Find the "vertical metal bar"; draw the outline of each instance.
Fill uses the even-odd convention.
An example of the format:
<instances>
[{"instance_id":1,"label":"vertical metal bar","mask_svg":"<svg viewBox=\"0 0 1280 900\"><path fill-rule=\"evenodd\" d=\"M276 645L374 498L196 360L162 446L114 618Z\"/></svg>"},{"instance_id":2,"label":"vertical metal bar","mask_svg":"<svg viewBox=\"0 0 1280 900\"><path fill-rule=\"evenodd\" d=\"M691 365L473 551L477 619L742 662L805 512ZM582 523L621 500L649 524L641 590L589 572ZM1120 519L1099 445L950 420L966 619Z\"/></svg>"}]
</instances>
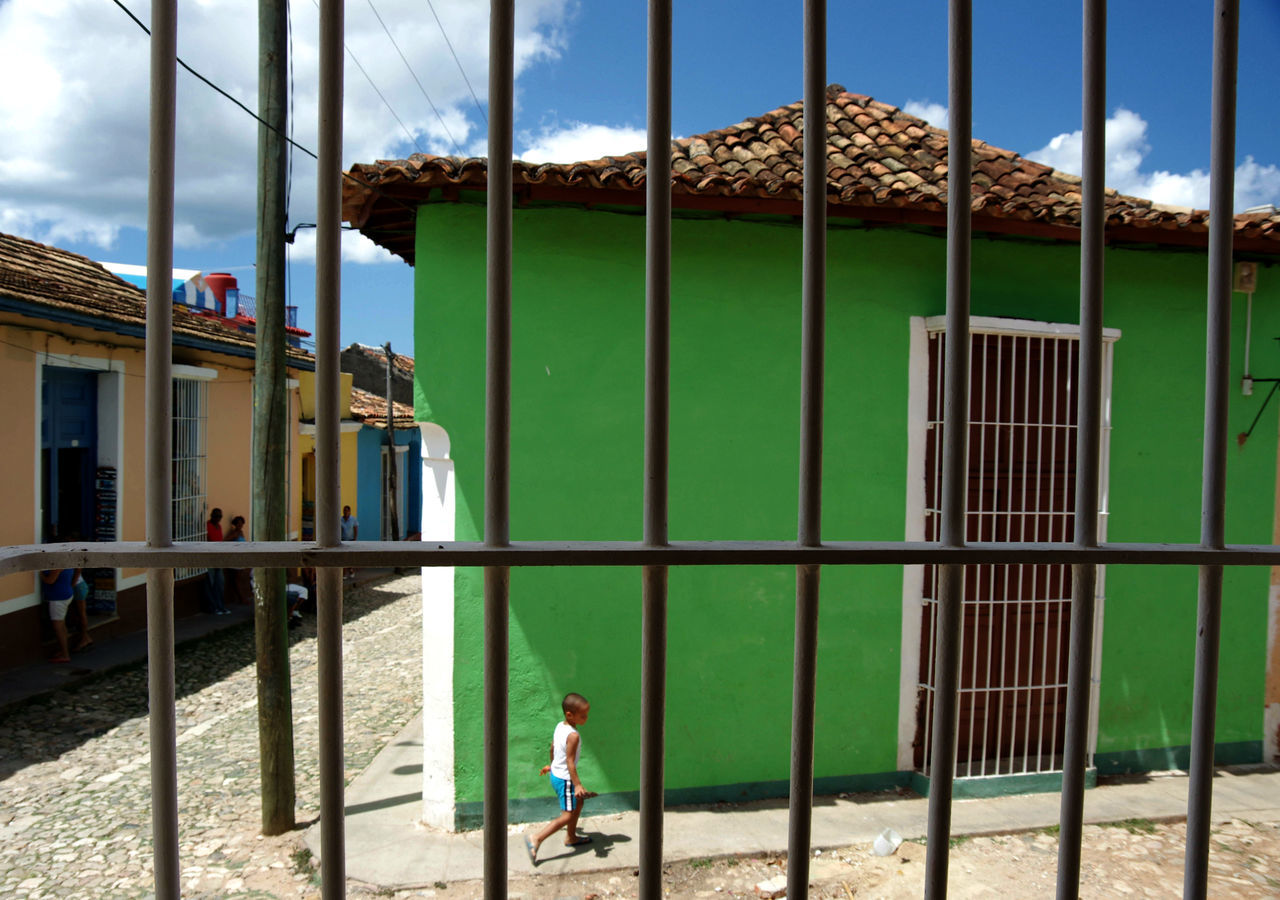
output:
<instances>
[{"instance_id":1,"label":"vertical metal bar","mask_svg":"<svg viewBox=\"0 0 1280 900\"><path fill-rule=\"evenodd\" d=\"M487 222L487 302L484 539L487 546L506 546L509 542L510 502L511 275L513 213L512 162L514 70L514 0L491 0L490 42ZM507 876L509 649L509 567L490 567L485 569L484 636L484 895L487 900L506 900Z\"/></svg>"},{"instance_id":2,"label":"vertical metal bar","mask_svg":"<svg viewBox=\"0 0 1280 900\"><path fill-rule=\"evenodd\" d=\"M146 411L146 541L151 548L172 546L172 303L170 274L172 270L175 156L177 11L175 0L159 0L153 5L151 25L147 263L148 269L145 403ZM160 900L177 900L180 896L179 839L178 831L173 596L174 570L154 568L147 570L148 679L150 710L150 750L155 892Z\"/></svg>"},{"instance_id":3,"label":"vertical metal bar","mask_svg":"<svg viewBox=\"0 0 1280 900\"><path fill-rule=\"evenodd\" d=\"M1098 505L1101 467L1101 446L1105 209L1106 31L1107 0L1084 0L1082 28L1082 118L1083 138L1079 371L1074 538L1077 547L1095 547L1098 543ZM1079 896L1084 793L1088 751L1096 604L1097 566L1074 565L1073 570L1060 822L1057 895L1060 900Z\"/></svg>"},{"instance_id":4,"label":"vertical metal bar","mask_svg":"<svg viewBox=\"0 0 1280 900\"><path fill-rule=\"evenodd\" d=\"M1201 543L1207 547L1224 547L1232 247L1237 64L1239 16L1238 0L1216 0L1213 61L1208 306ZM1200 571L1184 890L1184 898L1201 898L1206 896L1223 574L1222 566L1202 566Z\"/></svg>"},{"instance_id":5,"label":"vertical metal bar","mask_svg":"<svg viewBox=\"0 0 1280 900\"><path fill-rule=\"evenodd\" d=\"M1045 580L1044 625L1042 630L1041 651L1041 672L1038 684L1040 704L1037 726L1037 755L1036 772L1045 771L1045 720L1050 681L1048 663L1049 652L1049 633L1053 624L1055 604L1060 618L1061 606L1055 602L1057 580L1055 574L1058 566L1048 564L1045 568ZM1063 341L1055 338L1050 340L1054 355L1050 387L1052 400L1049 420L1047 424L1050 446L1048 509L1046 513L1048 529L1048 539L1051 543L1057 539L1055 529L1060 518L1056 505L1057 446L1059 427L1058 389L1062 381L1059 365Z\"/></svg>"},{"instance_id":6,"label":"vertical metal bar","mask_svg":"<svg viewBox=\"0 0 1280 900\"><path fill-rule=\"evenodd\" d=\"M987 602L988 616L984 630L986 634L986 660L982 692L983 702L983 714L981 735L980 774L986 776L987 770L990 710L993 694L999 696L998 692L993 691L991 678L994 624L996 607L995 585L998 566L993 564L985 567L988 573L987 590ZM991 532L989 540L994 541L1002 540L999 527L1002 522L1007 527L1007 520L1001 519L998 504L1000 486L999 473L1000 430L1003 382L1002 373L1004 338L996 336L995 404L994 417L990 420L992 431L993 461L992 467L994 482L990 506ZM984 419L987 418L984 373ZM1006 530L1003 540L1009 540Z\"/></svg>"},{"instance_id":7,"label":"vertical metal bar","mask_svg":"<svg viewBox=\"0 0 1280 900\"><path fill-rule=\"evenodd\" d=\"M965 543L965 521L968 414L971 210L971 110L972 0L949 0L949 115L947 244L947 357L942 522L942 544L959 547ZM955 766L958 668L964 579L964 566L946 565L941 568L940 588L937 698L934 713L932 768L930 782L925 889L927 898L946 897L952 793Z\"/></svg>"},{"instance_id":8,"label":"vertical metal bar","mask_svg":"<svg viewBox=\"0 0 1280 900\"><path fill-rule=\"evenodd\" d=\"M1035 625L1038 608L1037 594L1040 589L1040 572L1048 567L1035 565L1030 567L1030 598L1027 602L1029 621L1026 631L1028 638L1027 666L1025 683L1027 710L1023 725L1023 758L1022 773L1030 771L1030 748L1031 710L1035 689L1034 669L1035 665ZM1035 424L1036 446L1034 505L1034 515L1031 521L1033 530L1032 541L1040 540L1040 529L1045 511L1041 478L1043 466L1043 446L1045 414L1044 392L1046 388L1045 367L1046 339L1039 337L1039 367L1037 384L1037 408Z\"/></svg>"},{"instance_id":9,"label":"vertical metal bar","mask_svg":"<svg viewBox=\"0 0 1280 900\"><path fill-rule=\"evenodd\" d=\"M315 533L320 547L334 547L340 544L339 396L341 190L344 0L321 0L319 40L320 67L317 181L316 324L316 490ZM342 675L342 569L329 567L317 571L317 630L322 890L325 900L334 900L345 895L344 781Z\"/></svg>"},{"instance_id":10,"label":"vertical metal bar","mask_svg":"<svg viewBox=\"0 0 1280 900\"><path fill-rule=\"evenodd\" d=\"M668 542L669 430L671 199L671 116L672 0L650 0L648 30L646 201L646 339L643 539L648 546L663 545ZM668 573L664 566L645 566L642 573L642 614L640 836L639 896L648 900L659 900L663 895L662 882Z\"/></svg>"},{"instance_id":11,"label":"vertical metal bar","mask_svg":"<svg viewBox=\"0 0 1280 900\"><path fill-rule=\"evenodd\" d=\"M987 532L987 527L995 523L985 499L986 477L987 389L988 356L992 335L985 333L981 335L981 361L978 378L978 472L976 490L977 510L967 510L967 515L975 519L977 526L977 537L979 541L995 540L994 535ZM962 608L962 624L965 606L970 610L974 624L971 637L969 666L970 674L970 704L967 719L967 757L965 761L965 775L973 776L974 727L976 723L977 679L980 641L979 627L983 581L990 574L990 566L975 566L974 596L965 598Z\"/></svg>"},{"instance_id":12,"label":"vertical metal bar","mask_svg":"<svg viewBox=\"0 0 1280 900\"><path fill-rule=\"evenodd\" d=\"M798 544L817 547L821 542L822 424L824 381L827 167L826 63L827 23L826 0L805 0L803 16L804 46L803 196L801 410L798 522ZM791 741L787 897L807 897L813 797L817 641L820 574L819 566L798 566L793 669L793 709Z\"/></svg>"}]
</instances>

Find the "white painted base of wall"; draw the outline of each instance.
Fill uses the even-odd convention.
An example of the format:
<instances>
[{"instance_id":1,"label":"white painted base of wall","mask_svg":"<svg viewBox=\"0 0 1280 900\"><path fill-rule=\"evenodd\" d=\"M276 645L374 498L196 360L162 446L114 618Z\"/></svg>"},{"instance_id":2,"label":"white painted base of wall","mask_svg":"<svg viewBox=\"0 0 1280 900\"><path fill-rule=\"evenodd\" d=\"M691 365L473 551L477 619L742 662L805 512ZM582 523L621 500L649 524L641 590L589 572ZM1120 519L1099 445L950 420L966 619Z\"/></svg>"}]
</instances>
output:
<instances>
[{"instance_id":1,"label":"white painted base of wall","mask_svg":"<svg viewBox=\"0 0 1280 900\"><path fill-rule=\"evenodd\" d=\"M455 829L456 790L454 774L454 717L453 676L454 648L454 567L425 567L421 569L423 608L423 792L422 821L429 826L451 831ZM454 463L449 458L448 434L436 424L419 423L422 436L422 540L455 540L455 492Z\"/></svg>"}]
</instances>

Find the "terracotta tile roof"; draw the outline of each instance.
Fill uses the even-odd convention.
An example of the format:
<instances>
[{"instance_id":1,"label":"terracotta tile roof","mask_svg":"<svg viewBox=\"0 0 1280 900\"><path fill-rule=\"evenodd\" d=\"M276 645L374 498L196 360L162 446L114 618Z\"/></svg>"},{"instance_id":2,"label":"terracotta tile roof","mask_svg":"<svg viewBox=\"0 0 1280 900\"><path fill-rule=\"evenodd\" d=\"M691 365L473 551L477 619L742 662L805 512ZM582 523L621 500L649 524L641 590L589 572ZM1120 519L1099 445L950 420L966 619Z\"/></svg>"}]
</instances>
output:
<instances>
[{"instance_id":1,"label":"terracotta tile roof","mask_svg":"<svg viewBox=\"0 0 1280 900\"><path fill-rule=\"evenodd\" d=\"M947 133L897 108L832 84L827 92L829 214L884 221L943 226L947 193ZM672 203L677 207L798 215L802 198L802 102L796 102L721 130L672 142ZM354 165L343 183L343 216L373 240L413 263L413 210L435 189L447 199L462 189L484 189L487 182L487 160L416 154L405 160ZM1080 179L977 140L973 142L972 206L975 229L1077 240L1081 214ZM517 198L627 205L644 205L645 152L581 162L533 164L517 161L513 167ZM1208 212L1174 208L1107 191L1108 236L1113 240L1206 245ZM1280 253L1280 214L1236 217L1236 247L1264 253Z\"/></svg>"},{"instance_id":2,"label":"terracotta tile roof","mask_svg":"<svg viewBox=\"0 0 1280 900\"><path fill-rule=\"evenodd\" d=\"M386 427L386 397L358 388L352 387L350 411L352 419L378 427ZM411 427L414 423L414 410L412 406L393 400L393 412L396 428Z\"/></svg>"},{"instance_id":3,"label":"terracotta tile roof","mask_svg":"<svg viewBox=\"0 0 1280 900\"><path fill-rule=\"evenodd\" d=\"M114 333L141 336L146 324L145 293L86 257L68 251L7 234L0 234L0 307L40 318L59 318ZM173 312L174 345L197 346L251 359L256 354L254 336L225 324L220 320L175 304ZM314 358L305 351L289 348L289 364L308 369L314 368Z\"/></svg>"}]
</instances>

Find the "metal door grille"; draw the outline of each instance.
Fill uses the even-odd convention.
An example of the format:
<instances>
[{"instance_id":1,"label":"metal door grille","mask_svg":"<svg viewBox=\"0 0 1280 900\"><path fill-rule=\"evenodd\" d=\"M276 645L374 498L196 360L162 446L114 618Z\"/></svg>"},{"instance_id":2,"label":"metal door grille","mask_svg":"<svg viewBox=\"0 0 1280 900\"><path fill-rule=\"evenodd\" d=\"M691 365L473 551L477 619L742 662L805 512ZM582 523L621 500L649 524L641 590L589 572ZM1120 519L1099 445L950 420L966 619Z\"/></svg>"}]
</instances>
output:
<instances>
[{"instance_id":1,"label":"metal door grille","mask_svg":"<svg viewBox=\"0 0 1280 900\"><path fill-rule=\"evenodd\" d=\"M970 341L969 403L970 407L966 540L970 542L1068 542L1074 529L1079 341L1075 334L1041 334L982 331L975 324ZM1033 565L990 564L967 567L964 578L956 770L957 778L1061 771L1067 688L1068 610L1073 593L1069 564ZM924 536L929 542L940 539L945 333L929 331L925 511ZM939 594L938 566L925 569L916 739L913 747L916 766L925 774L930 774ZM1102 387L1105 411L1110 385L1105 366ZM1109 437L1109 421L1102 428L1103 456ZM1101 470L1102 494L1105 498L1106 469Z\"/></svg>"},{"instance_id":2,"label":"metal door grille","mask_svg":"<svg viewBox=\"0 0 1280 900\"><path fill-rule=\"evenodd\" d=\"M343 0L321 0L317 236L317 543L174 544L171 456L172 303L158 278L148 283L146 361L146 542L10 547L0 553L0 575L53 567L147 566L150 739L156 896L168 900L180 897L172 604L175 566L318 566L318 663L322 894L335 899L344 893L341 637L341 566L485 566L485 891L489 899L507 896L507 566L614 565L643 567L640 897L661 898L667 565L796 565L797 581L788 897L806 897L813 779L814 682L820 565L940 565L931 758L954 760L964 565L1071 564L1073 569L1058 885L1060 898L1078 895L1096 567L1108 563L1201 566L1184 894L1199 899L1206 891L1223 565L1280 565L1280 546L1226 547L1224 521L1238 0L1215 0L1202 529L1200 543L1100 545L1095 515L1076 516L1071 542L969 543L966 533L967 396L971 217L968 186L950 192L946 218L947 248L947 354L938 542L823 542L820 536L826 181L824 165L805 166L803 214L800 479L797 541L670 543L666 532L670 219L671 2L650 0L648 106L647 269L644 538L643 542L509 542L508 522L514 1L492 0L490 28L485 541L481 543L339 543L338 524L339 296ZM1106 25L1105 0L1083 0L1083 148L1078 453L1076 509L1091 509L1099 490ZM177 0L160 0L152 5L150 160L147 266L152 272L172 269ZM949 0L949 168L954 174L971 172L972 0ZM804 2L804 159L825 159L826 4ZM953 768L935 763L930 774L926 896L946 896Z\"/></svg>"}]
</instances>

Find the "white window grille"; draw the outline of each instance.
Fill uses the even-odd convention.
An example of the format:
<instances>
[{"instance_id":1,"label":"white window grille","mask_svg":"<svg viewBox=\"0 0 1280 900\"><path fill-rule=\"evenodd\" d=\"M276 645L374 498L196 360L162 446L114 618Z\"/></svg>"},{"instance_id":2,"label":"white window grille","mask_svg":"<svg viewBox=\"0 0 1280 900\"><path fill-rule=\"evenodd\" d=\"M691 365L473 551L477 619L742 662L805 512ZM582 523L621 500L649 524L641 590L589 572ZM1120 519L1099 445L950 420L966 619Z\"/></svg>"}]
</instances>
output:
<instances>
[{"instance_id":1,"label":"white window grille","mask_svg":"<svg viewBox=\"0 0 1280 900\"><path fill-rule=\"evenodd\" d=\"M208 384L203 379L173 378L172 441L173 536L175 541L202 541L206 539L207 500L206 496L207 412ZM206 569L188 567L175 569L175 579L189 578L202 574Z\"/></svg>"},{"instance_id":2,"label":"white window grille","mask_svg":"<svg viewBox=\"0 0 1280 900\"><path fill-rule=\"evenodd\" d=\"M1041 323L996 322L974 318L971 329L966 540L972 542L1071 542L1074 524L1079 368L1079 328ZM956 777L1004 776L1062 771L1066 712L1069 612L1072 595L1071 565L987 564L966 567L963 594ZM927 436L924 540L939 541L942 492L945 321L930 320ZM915 762L923 774L930 774L937 638L938 566L928 566L924 578ZM1106 476L1113 343L1119 332L1107 331L1104 338L1099 539L1105 540ZM1097 610L1102 608L1103 566L1098 566ZM1087 753L1092 763L1092 738Z\"/></svg>"}]
</instances>

